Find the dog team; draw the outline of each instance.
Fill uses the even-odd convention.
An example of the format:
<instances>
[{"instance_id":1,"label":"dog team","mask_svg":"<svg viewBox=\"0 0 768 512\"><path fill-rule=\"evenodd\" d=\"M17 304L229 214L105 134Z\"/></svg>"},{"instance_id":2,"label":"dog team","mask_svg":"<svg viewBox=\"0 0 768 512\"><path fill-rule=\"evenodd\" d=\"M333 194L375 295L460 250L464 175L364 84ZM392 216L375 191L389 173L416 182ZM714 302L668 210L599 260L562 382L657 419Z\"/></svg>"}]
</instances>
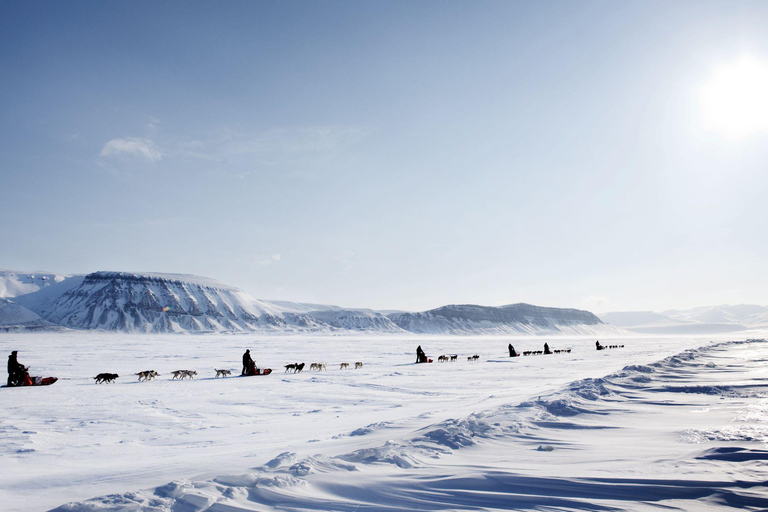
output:
<instances>
[{"instance_id":1,"label":"dog team","mask_svg":"<svg viewBox=\"0 0 768 512\"><path fill-rule=\"evenodd\" d=\"M305 366L305 363L291 363L284 366L285 368L285 373L292 371L294 373L298 373L302 372ZM309 367L310 371L314 370L319 371L327 371L327 363L311 363ZM364 363L359 361L354 363L354 368L357 369L363 368ZM339 365L340 370L349 368L350 363L344 362Z\"/></svg>"},{"instance_id":2,"label":"dog team","mask_svg":"<svg viewBox=\"0 0 768 512\"><path fill-rule=\"evenodd\" d=\"M570 353L571 349L561 349L551 350L548 343L544 343L544 349L540 351L529 351L517 352L511 344L508 344L509 357ZM272 371L269 369L261 370L256 367L248 349L243 356L243 371L240 375L267 375ZM193 379L198 373L194 370L177 370L171 372L173 380ZM97 384L106 383L113 383L120 375L112 373L100 373L94 379ZM161 375L153 369L136 373L139 382L152 380ZM305 363L291 363L284 366L286 372L301 373L305 367ZM448 354L437 357L437 362L454 362L458 360L458 354ZM417 363L431 362L419 345L417 349ZM327 363L312 362L308 370L327 371ZM215 378L232 376L231 370L225 369L215 369ZM624 348L624 345L602 345L596 340L596 349L601 350L617 348ZM341 370L350 368L350 363L342 362L338 368ZM479 360L479 355L467 356L468 362ZM354 369L363 368L364 363L360 361L354 363Z\"/></svg>"}]
</instances>

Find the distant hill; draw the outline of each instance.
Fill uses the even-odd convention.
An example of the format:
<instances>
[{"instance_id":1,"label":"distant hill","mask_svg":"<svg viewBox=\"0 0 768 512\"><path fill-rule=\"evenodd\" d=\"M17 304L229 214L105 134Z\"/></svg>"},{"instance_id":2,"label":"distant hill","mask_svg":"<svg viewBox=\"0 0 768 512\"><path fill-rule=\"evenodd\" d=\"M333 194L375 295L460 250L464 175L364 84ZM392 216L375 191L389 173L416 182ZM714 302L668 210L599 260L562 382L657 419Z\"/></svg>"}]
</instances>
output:
<instances>
[{"instance_id":1,"label":"distant hill","mask_svg":"<svg viewBox=\"0 0 768 512\"><path fill-rule=\"evenodd\" d=\"M389 315L390 319L401 328L410 332L440 334L539 334L552 333L575 334L600 334L617 333L616 329L606 324L591 312L574 309L548 308L522 303L498 307L492 307L473 305L453 305L445 306L421 313L394 313Z\"/></svg>"},{"instance_id":2,"label":"distant hill","mask_svg":"<svg viewBox=\"0 0 768 512\"><path fill-rule=\"evenodd\" d=\"M95 329L139 333L234 332L288 333L293 332L339 332L478 334L601 334L618 332L588 311L542 307L525 304L491 307L472 305L450 305L420 313L393 312L387 315L377 311L316 304L260 300L239 289L209 278L179 274L100 271L85 275L38 274L4 271L0 275L0 288L6 295L0 303L0 330L62 329Z\"/></svg>"},{"instance_id":3,"label":"distant hill","mask_svg":"<svg viewBox=\"0 0 768 512\"><path fill-rule=\"evenodd\" d=\"M35 292L41 289L63 281L72 276L45 272L22 272L7 270L0 270L0 298L4 298L11 299L18 296Z\"/></svg>"},{"instance_id":4,"label":"distant hill","mask_svg":"<svg viewBox=\"0 0 768 512\"><path fill-rule=\"evenodd\" d=\"M612 312L599 315L602 320L615 326L634 332L662 334L700 334L733 332L768 327L768 307L757 305L741 304L739 305L724 305L700 307L687 310L669 310L659 313L647 311L621 312Z\"/></svg>"}]
</instances>

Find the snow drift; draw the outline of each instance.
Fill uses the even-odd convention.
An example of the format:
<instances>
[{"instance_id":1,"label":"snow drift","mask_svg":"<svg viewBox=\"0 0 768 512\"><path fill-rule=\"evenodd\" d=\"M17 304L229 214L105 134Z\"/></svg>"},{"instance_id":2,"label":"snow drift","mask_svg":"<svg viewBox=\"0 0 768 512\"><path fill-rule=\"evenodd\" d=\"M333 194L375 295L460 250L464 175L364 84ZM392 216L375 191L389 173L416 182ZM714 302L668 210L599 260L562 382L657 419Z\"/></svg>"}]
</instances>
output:
<instances>
[{"instance_id":1,"label":"snow drift","mask_svg":"<svg viewBox=\"0 0 768 512\"><path fill-rule=\"evenodd\" d=\"M373 425L352 442L348 451L303 455L286 450L247 472L193 479L181 479L144 491L119 493L61 505L53 512L175 512L230 512L260 510L351 511L360 510L552 510L595 511L622 510L765 510L767 506L764 444L768 439L765 385L756 373L768 352L765 340L749 340L692 348L657 361L631 365L602 376L579 379L546 393L516 403L484 404L484 410L438 421L429 421L413 431L411 420ZM364 438L382 428L392 429L392 434L367 443ZM608 353L595 356L607 361Z\"/></svg>"}]
</instances>

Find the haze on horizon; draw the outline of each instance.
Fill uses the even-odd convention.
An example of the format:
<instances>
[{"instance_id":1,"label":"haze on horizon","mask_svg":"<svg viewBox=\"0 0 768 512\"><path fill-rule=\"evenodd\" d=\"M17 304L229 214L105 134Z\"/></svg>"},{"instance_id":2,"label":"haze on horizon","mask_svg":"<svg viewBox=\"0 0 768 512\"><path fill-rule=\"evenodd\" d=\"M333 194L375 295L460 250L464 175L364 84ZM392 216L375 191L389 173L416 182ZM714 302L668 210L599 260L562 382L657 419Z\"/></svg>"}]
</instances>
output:
<instances>
[{"instance_id":1,"label":"haze on horizon","mask_svg":"<svg viewBox=\"0 0 768 512\"><path fill-rule=\"evenodd\" d=\"M602 311L679 309L723 303L768 304L768 202L764 197L768 180L768 3L756 1L406 2L289 1L273 2L32 2L8 0L0 3L0 186L3 199L1 268L76 273L109 270L185 273L211 277L262 298L384 309L424 310L450 303L505 304L519 302Z\"/></svg>"}]
</instances>

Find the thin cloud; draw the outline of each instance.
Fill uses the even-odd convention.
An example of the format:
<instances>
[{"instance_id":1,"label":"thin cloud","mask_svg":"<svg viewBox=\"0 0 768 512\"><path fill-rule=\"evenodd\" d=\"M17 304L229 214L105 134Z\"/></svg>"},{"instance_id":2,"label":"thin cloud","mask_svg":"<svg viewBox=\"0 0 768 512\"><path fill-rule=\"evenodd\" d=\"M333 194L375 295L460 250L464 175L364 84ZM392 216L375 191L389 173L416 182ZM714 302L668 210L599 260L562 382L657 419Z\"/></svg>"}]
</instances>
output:
<instances>
[{"instance_id":1,"label":"thin cloud","mask_svg":"<svg viewBox=\"0 0 768 512\"><path fill-rule=\"evenodd\" d=\"M255 264L258 266L266 266L271 265L277 263L281 261L281 255L278 253L274 253L269 255L258 255L254 257L253 262Z\"/></svg>"},{"instance_id":2,"label":"thin cloud","mask_svg":"<svg viewBox=\"0 0 768 512\"><path fill-rule=\"evenodd\" d=\"M262 162L284 161L309 157L314 158L339 152L363 137L363 131L357 128L330 126L316 126L312 127L277 128L255 133L248 133L224 130L207 140L193 140L179 144L178 149L179 153L194 158L218 161L230 161L242 158L256 158Z\"/></svg>"},{"instance_id":3,"label":"thin cloud","mask_svg":"<svg viewBox=\"0 0 768 512\"><path fill-rule=\"evenodd\" d=\"M601 296L588 296L581 299L580 306L590 311L603 311L609 306L611 302L608 298Z\"/></svg>"},{"instance_id":4,"label":"thin cloud","mask_svg":"<svg viewBox=\"0 0 768 512\"><path fill-rule=\"evenodd\" d=\"M134 137L115 139L110 140L105 144L100 153L101 156L107 158L124 156L137 157L153 162L159 161L163 157L163 153L152 140Z\"/></svg>"}]
</instances>

